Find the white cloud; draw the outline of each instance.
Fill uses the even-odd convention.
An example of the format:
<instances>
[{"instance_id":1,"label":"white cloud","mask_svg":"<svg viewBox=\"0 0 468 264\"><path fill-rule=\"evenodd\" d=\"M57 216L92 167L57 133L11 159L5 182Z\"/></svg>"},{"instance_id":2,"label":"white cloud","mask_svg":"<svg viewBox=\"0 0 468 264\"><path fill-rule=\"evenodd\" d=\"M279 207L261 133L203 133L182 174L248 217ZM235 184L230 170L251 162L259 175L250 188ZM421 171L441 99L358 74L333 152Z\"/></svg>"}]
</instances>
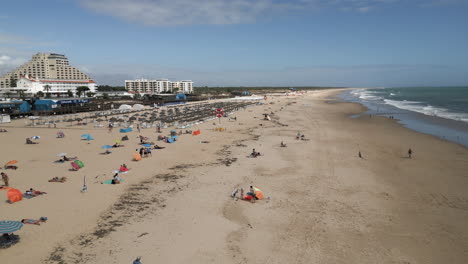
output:
<instances>
[{"instance_id":1,"label":"white cloud","mask_svg":"<svg viewBox=\"0 0 468 264\"><path fill-rule=\"evenodd\" d=\"M128 21L150 25L164 26L171 25L206 24L233 24L252 23L258 20L266 17L270 17L287 12L301 11L325 7L331 7L340 10L353 10L363 13L372 10L375 6L394 3L403 0L291 0L289 1L279 0L173 0L76 0L85 8L95 12L120 18Z\"/></svg>"}]
</instances>

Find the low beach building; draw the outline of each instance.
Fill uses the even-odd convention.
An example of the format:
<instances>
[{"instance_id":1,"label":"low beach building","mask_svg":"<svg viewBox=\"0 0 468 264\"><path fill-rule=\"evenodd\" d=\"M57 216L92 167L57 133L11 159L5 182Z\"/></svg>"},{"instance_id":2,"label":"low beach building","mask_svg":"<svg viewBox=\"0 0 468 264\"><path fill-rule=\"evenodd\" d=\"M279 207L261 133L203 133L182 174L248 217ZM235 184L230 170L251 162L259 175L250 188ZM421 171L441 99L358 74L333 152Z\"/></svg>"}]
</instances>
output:
<instances>
[{"instance_id":1,"label":"low beach building","mask_svg":"<svg viewBox=\"0 0 468 264\"><path fill-rule=\"evenodd\" d=\"M31 76L21 76L17 83L17 87L12 90L22 90L29 94L35 94L39 92L48 93L58 96L66 94L70 91L75 95L77 91L77 87L88 87L89 91L94 93L96 90L96 83L92 80L85 80L45 79L38 79Z\"/></svg>"}]
</instances>

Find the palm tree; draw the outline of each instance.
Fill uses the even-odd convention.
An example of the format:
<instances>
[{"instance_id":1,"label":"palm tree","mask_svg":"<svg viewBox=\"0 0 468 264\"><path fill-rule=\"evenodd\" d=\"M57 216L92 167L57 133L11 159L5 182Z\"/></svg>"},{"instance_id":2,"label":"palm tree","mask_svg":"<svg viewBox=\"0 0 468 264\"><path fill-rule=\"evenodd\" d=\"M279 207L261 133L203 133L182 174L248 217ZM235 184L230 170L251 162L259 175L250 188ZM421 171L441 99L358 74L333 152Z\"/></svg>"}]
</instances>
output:
<instances>
[{"instance_id":1,"label":"palm tree","mask_svg":"<svg viewBox=\"0 0 468 264\"><path fill-rule=\"evenodd\" d=\"M49 85L45 85L44 87L44 91L46 91L46 97L49 98L50 96L49 90L50 91L51 90L51 86Z\"/></svg>"}]
</instances>

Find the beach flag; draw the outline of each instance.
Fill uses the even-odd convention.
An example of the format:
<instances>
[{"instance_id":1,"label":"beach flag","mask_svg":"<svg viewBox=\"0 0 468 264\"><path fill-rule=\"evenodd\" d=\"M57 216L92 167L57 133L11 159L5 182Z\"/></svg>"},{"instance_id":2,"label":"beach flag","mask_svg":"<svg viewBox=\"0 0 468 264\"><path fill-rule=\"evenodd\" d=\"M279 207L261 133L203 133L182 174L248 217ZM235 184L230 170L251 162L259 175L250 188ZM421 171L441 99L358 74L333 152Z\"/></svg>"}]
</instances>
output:
<instances>
[{"instance_id":1,"label":"beach flag","mask_svg":"<svg viewBox=\"0 0 468 264\"><path fill-rule=\"evenodd\" d=\"M201 134L201 133L200 129L197 130L192 133L194 136Z\"/></svg>"}]
</instances>

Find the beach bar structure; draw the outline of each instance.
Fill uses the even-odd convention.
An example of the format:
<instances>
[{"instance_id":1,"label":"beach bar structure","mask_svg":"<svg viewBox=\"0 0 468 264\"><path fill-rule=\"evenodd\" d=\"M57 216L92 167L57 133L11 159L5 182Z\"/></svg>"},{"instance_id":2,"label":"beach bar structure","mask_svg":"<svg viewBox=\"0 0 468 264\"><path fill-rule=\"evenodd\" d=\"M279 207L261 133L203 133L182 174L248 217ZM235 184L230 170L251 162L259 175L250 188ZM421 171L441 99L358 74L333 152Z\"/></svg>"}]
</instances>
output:
<instances>
[{"instance_id":1,"label":"beach bar structure","mask_svg":"<svg viewBox=\"0 0 468 264\"><path fill-rule=\"evenodd\" d=\"M14 115L21 114L25 114L31 112L31 107L29 103L25 101L0 101L0 113L3 114Z\"/></svg>"}]
</instances>

